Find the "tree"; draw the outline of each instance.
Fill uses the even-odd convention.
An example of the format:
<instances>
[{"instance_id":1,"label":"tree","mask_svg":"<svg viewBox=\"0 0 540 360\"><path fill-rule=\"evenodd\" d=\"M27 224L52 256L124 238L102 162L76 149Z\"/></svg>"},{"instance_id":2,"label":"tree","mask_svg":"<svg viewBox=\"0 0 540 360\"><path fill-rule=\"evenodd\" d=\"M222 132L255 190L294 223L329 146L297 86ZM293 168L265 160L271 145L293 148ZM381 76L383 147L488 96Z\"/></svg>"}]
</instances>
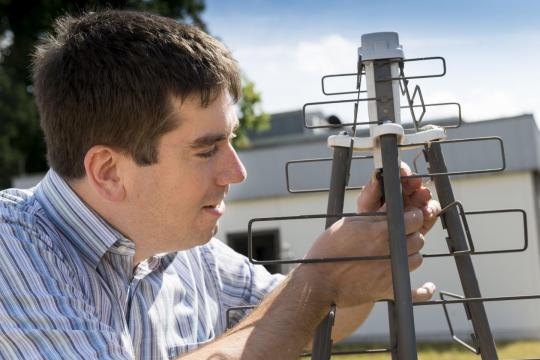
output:
<instances>
[{"instance_id":1,"label":"tree","mask_svg":"<svg viewBox=\"0 0 540 360\"><path fill-rule=\"evenodd\" d=\"M270 116L260 108L261 98L261 94L255 90L255 84L244 76L243 78L242 98L240 100L238 105L240 114L239 119L239 127L236 132L236 136L233 140L233 145L237 148L246 148L250 146L250 143L248 135L248 130L257 131L267 130L270 126L269 122Z\"/></svg>"},{"instance_id":2,"label":"tree","mask_svg":"<svg viewBox=\"0 0 540 360\"><path fill-rule=\"evenodd\" d=\"M194 24L206 31L206 26L200 16L205 8L204 0L76 0L72 1L60 0L31 0L27 1L9 0L0 0L0 189L9 186L11 177L23 173L44 172L47 168L43 135L39 126L38 113L32 95L32 83L30 71L30 55L41 34L51 30L54 18L66 13L79 13L85 10L94 10L105 8L145 10ZM267 120L268 116L255 109L260 101L260 95L254 92L252 83L247 82L242 91L248 96L240 103L242 125L255 129ZM240 129L241 134L245 134L245 129Z\"/></svg>"}]
</instances>

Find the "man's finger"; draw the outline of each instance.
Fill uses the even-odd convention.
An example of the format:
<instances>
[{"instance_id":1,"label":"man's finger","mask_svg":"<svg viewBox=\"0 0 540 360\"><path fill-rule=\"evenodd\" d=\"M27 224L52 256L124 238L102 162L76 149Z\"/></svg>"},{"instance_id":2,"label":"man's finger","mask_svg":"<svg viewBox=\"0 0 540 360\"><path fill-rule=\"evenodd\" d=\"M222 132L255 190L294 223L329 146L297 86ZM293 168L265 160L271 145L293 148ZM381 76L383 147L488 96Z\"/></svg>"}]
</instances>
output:
<instances>
[{"instance_id":1,"label":"man's finger","mask_svg":"<svg viewBox=\"0 0 540 360\"><path fill-rule=\"evenodd\" d=\"M414 207L421 208L427 205L428 201L431 200L432 196L431 192L428 188L422 187L410 194L404 196L404 201L405 207Z\"/></svg>"},{"instance_id":2,"label":"man's finger","mask_svg":"<svg viewBox=\"0 0 540 360\"><path fill-rule=\"evenodd\" d=\"M431 299L434 294L436 290L436 285L430 282L426 282L428 283L423 284L421 288L413 289L411 293L413 302L427 301Z\"/></svg>"},{"instance_id":3,"label":"man's finger","mask_svg":"<svg viewBox=\"0 0 540 360\"><path fill-rule=\"evenodd\" d=\"M405 211L404 215L405 225L405 230L406 234L412 234L421 230L424 224L423 213L421 209L416 208L412 208L412 209Z\"/></svg>"},{"instance_id":4,"label":"man's finger","mask_svg":"<svg viewBox=\"0 0 540 360\"><path fill-rule=\"evenodd\" d=\"M424 221L422 228L420 231L422 234L426 234L433 226L436 222L441 211L441 207L439 202L435 200L430 200L427 205L422 208L422 212Z\"/></svg>"},{"instance_id":5,"label":"man's finger","mask_svg":"<svg viewBox=\"0 0 540 360\"><path fill-rule=\"evenodd\" d=\"M381 182L376 175L378 170L376 170L367 185L365 186L357 200L357 212L371 212L380 211L382 194L381 186ZM406 205L410 205L418 207L422 207L427 199L429 190L422 190L422 178L408 178L406 179L402 179L402 191L406 199L405 198ZM413 174L409 166L405 163L401 161L400 168L400 176L408 176ZM413 201L408 201L407 197L418 192L416 191L421 190L418 194L414 195Z\"/></svg>"},{"instance_id":6,"label":"man's finger","mask_svg":"<svg viewBox=\"0 0 540 360\"><path fill-rule=\"evenodd\" d=\"M415 232L415 233L408 235L407 236L407 250L409 255L419 252L423 247L425 242L424 237L420 232Z\"/></svg>"},{"instance_id":7,"label":"man's finger","mask_svg":"<svg viewBox=\"0 0 540 360\"><path fill-rule=\"evenodd\" d=\"M409 255L408 260L409 271L411 272L415 270L420 267L423 262L423 256L419 253L415 253L411 255Z\"/></svg>"},{"instance_id":8,"label":"man's finger","mask_svg":"<svg viewBox=\"0 0 540 360\"><path fill-rule=\"evenodd\" d=\"M402 182L402 190L405 195L409 195L413 193L422 186L422 178L406 178L401 180ZM413 173L409 166L405 162L401 162L400 169L400 176L408 176L413 175Z\"/></svg>"}]
</instances>

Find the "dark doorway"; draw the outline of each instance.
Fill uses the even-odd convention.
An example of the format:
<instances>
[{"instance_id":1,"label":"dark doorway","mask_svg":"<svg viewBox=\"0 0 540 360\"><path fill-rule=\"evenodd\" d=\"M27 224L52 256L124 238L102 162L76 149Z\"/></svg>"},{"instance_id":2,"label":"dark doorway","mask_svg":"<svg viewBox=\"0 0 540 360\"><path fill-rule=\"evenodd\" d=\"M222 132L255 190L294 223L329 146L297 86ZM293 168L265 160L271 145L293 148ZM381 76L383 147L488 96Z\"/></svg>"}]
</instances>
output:
<instances>
[{"instance_id":1,"label":"dark doorway","mask_svg":"<svg viewBox=\"0 0 540 360\"><path fill-rule=\"evenodd\" d=\"M278 228L273 230L267 230L254 232L252 233L253 243L253 258L257 260L275 260L280 258L280 249L279 232ZM247 233L234 233L232 234L227 234L228 245L236 251L248 257L248 238ZM281 264L273 264L271 265L264 265L270 273L281 273Z\"/></svg>"}]
</instances>

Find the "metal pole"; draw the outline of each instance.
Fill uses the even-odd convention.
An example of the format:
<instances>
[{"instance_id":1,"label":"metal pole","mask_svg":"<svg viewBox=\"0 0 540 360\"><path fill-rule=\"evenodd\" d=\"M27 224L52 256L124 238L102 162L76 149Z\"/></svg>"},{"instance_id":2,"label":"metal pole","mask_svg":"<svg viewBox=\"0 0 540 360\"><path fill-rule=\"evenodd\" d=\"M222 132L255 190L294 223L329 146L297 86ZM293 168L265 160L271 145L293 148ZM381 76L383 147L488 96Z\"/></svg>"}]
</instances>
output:
<instances>
[{"instance_id":1,"label":"metal pole","mask_svg":"<svg viewBox=\"0 0 540 360\"><path fill-rule=\"evenodd\" d=\"M389 348L391 352L391 360L398 360L397 353L397 328L395 323L396 317L395 308L395 304L393 301L389 301L387 307L388 316L389 324Z\"/></svg>"},{"instance_id":2,"label":"metal pole","mask_svg":"<svg viewBox=\"0 0 540 360\"><path fill-rule=\"evenodd\" d=\"M392 360L417 360L414 318L412 304L410 278L408 264L408 258L404 220L404 206L401 188L400 171L400 165L397 135L389 134L380 136L380 154L382 161L382 181L387 209L387 218L394 298L394 302L389 302L388 307L390 334L390 340L392 347ZM368 81L373 84L375 95L377 99L376 108L377 120L380 124L397 122L396 110L395 91L393 81L383 81L393 77L392 64L386 59L373 61L373 70L374 82Z\"/></svg>"},{"instance_id":3,"label":"metal pole","mask_svg":"<svg viewBox=\"0 0 540 360\"><path fill-rule=\"evenodd\" d=\"M351 149L343 147L335 147L333 155L329 194L327 208L327 214L338 214L343 212L345 189L347 185L349 172L349 164L351 157ZM328 314L319 324L316 330L313 342L312 360L329 360L331 355L332 340L331 335L334 317L335 308L333 305ZM332 217L327 217L325 228L332 226L340 218Z\"/></svg>"},{"instance_id":4,"label":"metal pole","mask_svg":"<svg viewBox=\"0 0 540 360\"><path fill-rule=\"evenodd\" d=\"M496 348L487 317L484 306L482 302L472 302L463 304L469 310L467 316L472 321L472 325L477 337L476 341L482 360L498 360ZM466 239L461 223L459 213L457 208L453 208L442 215L443 225L448 234L447 243L450 251L467 251L468 247ZM469 255L461 255L454 257L464 293L466 298L480 298L481 295L471 256ZM427 149L427 156L429 164L429 171L432 173L443 173L447 172L440 144L432 143ZM434 181L439 201L443 208L455 200L450 181L448 176L435 176Z\"/></svg>"},{"instance_id":5,"label":"metal pole","mask_svg":"<svg viewBox=\"0 0 540 360\"><path fill-rule=\"evenodd\" d=\"M394 307L393 311L395 318L389 324L397 327L397 331L392 329L397 335L397 360L417 360L415 330L412 304L410 280L404 218L404 206L402 196L400 176L400 165L398 157L397 135L384 135L380 137L381 145L381 152L383 164L383 175L384 191L387 210L387 221L388 227L393 289L394 293Z\"/></svg>"}]
</instances>

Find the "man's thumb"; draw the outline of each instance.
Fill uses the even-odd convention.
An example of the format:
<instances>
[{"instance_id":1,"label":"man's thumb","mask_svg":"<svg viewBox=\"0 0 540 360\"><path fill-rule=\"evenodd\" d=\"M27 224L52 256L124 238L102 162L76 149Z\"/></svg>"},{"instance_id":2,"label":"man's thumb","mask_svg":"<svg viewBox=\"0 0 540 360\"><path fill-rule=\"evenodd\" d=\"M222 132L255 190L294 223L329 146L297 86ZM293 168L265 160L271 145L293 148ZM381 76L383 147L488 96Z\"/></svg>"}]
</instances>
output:
<instances>
[{"instance_id":1,"label":"man's thumb","mask_svg":"<svg viewBox=\"0 0 540 360\"><path fill-rule=\"evenodd\" d=\"M368 183L365 185L357 199L357 213L371 212L375 212L380 210L381 206L381 202L382 194L380 180L376 176L376 172L375 172Z\"/></svg>"}]
</instances>

